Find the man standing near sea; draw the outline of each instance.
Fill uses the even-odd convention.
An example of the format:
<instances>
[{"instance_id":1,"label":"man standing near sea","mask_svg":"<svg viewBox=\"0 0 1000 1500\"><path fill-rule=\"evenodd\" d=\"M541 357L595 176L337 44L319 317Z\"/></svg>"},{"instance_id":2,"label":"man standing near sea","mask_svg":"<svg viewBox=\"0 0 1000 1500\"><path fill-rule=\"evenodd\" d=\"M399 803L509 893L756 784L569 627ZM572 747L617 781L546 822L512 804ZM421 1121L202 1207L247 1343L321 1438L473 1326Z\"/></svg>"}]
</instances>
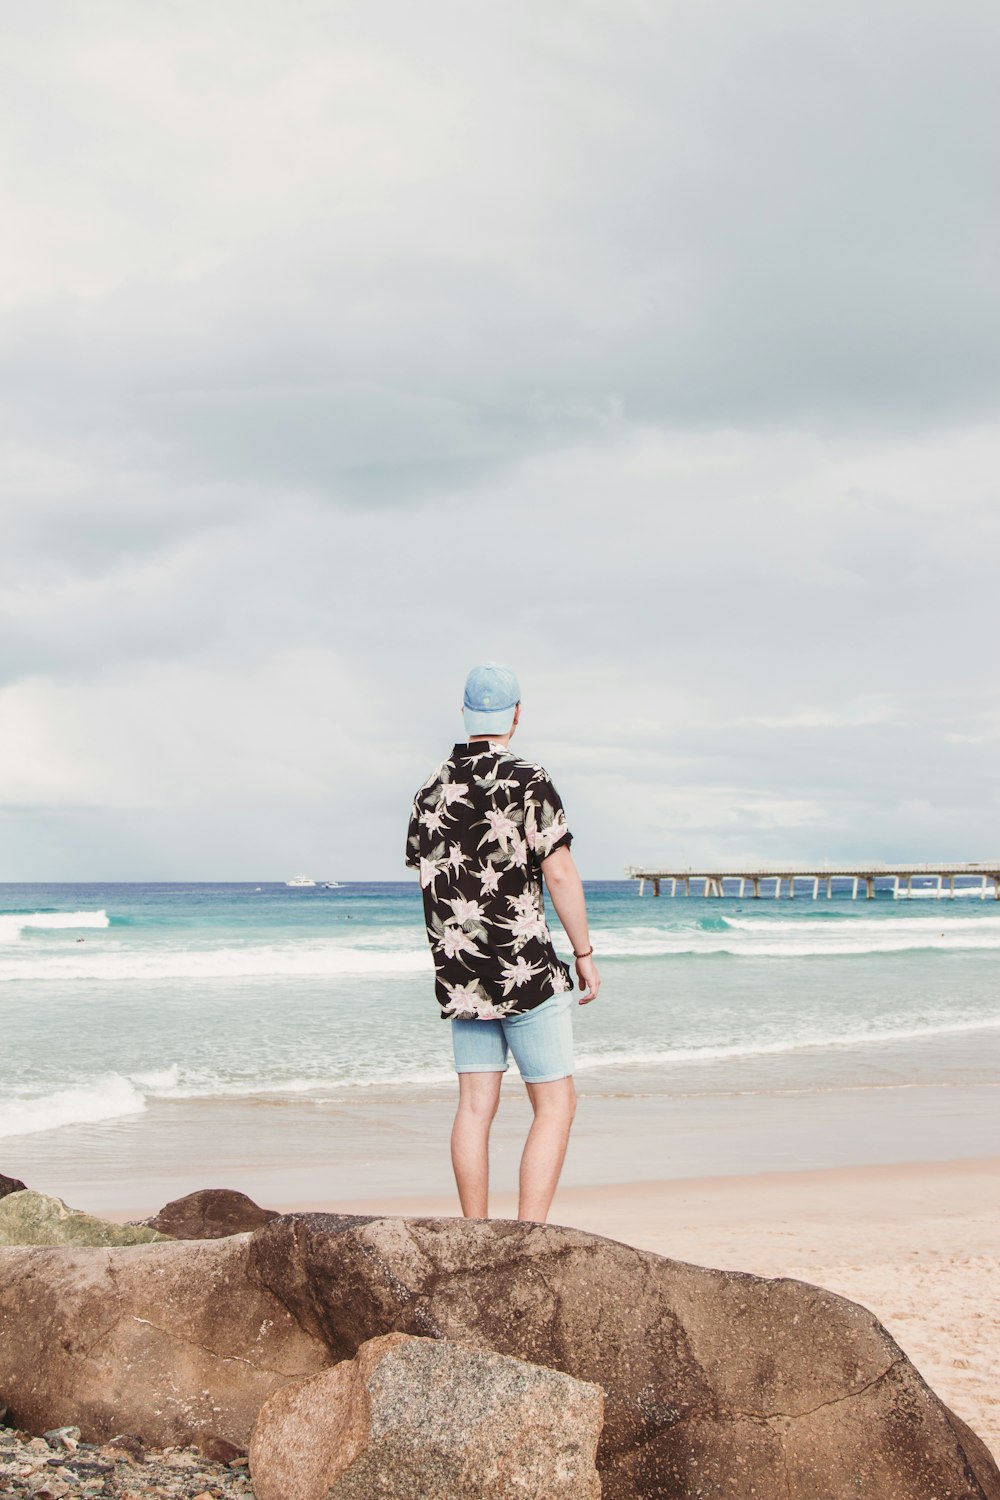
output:
<instances>
[{"instance_id":1,"label":"man standing near sea","mask_svg":"<svg viewBox=\"0 0 1000 1500\"><path fill-rule=\"evenodd\" d=\"M560 798L543 767L514 756L508 745L520 721L520 688L512 670L491 662L472 669L466 680L463 707L467 737L430 776L413 799L405 862L419 871L441 1015L450 1021L460 1098L451 1137L451 1156L464 1216L488 1218L489 1137L510 1052L514 1054L532 1106L533 1118L520 1163L518 1219L545 1222L561 1172L575 1110L572 1039L572 980L568 967L556 956L545 918L542 880L570 941L583 1005L596 998L601 984L589 937L584 891L570 851L571 837Z\"/></svg>"}]
</instances>

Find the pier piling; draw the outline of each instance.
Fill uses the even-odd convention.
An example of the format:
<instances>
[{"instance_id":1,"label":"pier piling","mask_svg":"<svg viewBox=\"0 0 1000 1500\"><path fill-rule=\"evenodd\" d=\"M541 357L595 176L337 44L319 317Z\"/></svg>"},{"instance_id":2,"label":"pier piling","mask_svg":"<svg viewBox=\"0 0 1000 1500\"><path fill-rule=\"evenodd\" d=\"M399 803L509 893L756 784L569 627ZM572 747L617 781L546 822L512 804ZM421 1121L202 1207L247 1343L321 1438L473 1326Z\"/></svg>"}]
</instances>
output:
<instances>
[{"instance_id":1,"label":"pier piling","mask_svg":"<svg viewBox=\"0 0 1000 1500\"><path fill-rule=\"evenodd\" d=\"M961 894L971 894L985 900L992 881L993 898L1000 903L1000 859L987 862L952 862L940 864L892 864L876 863L822 867L789 865L751 868L661 867L627 867L627 876L638 881L639 895L644 895L648 883L655 898L661 895L661 882L669 880L671 897L675 897L682 882L685 897L691 897L691 881L699 881L704 899L721 899L726 896L725 881L733 882L729 893L743 900L749 886L753 899L761 899L761 882L774 880L773 898L780 901L784 882L788 881L788 900L796 897L796 880L812 881L812 900L817 901L821 880L825 882L827 899L833 899L833 880L850 881L850 899L857 900L862 881L868 901L877 898L876 882L881 880L894 901L922 894L939 899L952 899ZM978 885L957 886L956 881L978 877ZM924 877L924 891L914 889L914 877Z\"/></svg>"}]
</instances>

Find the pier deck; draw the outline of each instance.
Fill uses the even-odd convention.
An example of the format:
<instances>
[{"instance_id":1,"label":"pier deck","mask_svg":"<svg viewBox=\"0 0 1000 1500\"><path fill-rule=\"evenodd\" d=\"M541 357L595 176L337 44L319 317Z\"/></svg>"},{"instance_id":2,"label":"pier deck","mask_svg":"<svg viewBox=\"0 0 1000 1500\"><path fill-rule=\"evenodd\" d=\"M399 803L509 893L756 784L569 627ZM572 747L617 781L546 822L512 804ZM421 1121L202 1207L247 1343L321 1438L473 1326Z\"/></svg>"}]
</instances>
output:
<instances>
[{"instance_id":1,"label":"pier deck","mask_svg":"<svg viewBox=\"0 0 1000 1500\"><path fill-rule=\"evenodd\" d=\"M929 888L937 896L947 898L956 896L956 880L979 877L979 898L985 899L992 881L992 897L1000 902L1000 863L1000 859L990 862L971 862L904 864L871 863L856 865L772 865L749 867L720 866L674 867L628 866L626 876L639 882L639 895L643 896L647 882L651 883L654 896L660 896L663 882L669 882L672 897L682 885L686 897L691 895L692 885L700 885L702 896L721 898L726 893L744 897L748 884L755 899L765 893L779 900L786 885L788 900L796 896L796 882L811 881L811 898L817 899L821 883L825 883L827 897L832 898L834 879L849 879L852 883L851 897L856 900L863 882L867 899L875 899L875 880L891 879L893 898L912 895L914 878L925 880L929 877L937 883ZM726 880L738 883L738 890L727 893L723 888ZM762 893L762 887L773 883L773 888Z\"/></svg>"}]
</instances>

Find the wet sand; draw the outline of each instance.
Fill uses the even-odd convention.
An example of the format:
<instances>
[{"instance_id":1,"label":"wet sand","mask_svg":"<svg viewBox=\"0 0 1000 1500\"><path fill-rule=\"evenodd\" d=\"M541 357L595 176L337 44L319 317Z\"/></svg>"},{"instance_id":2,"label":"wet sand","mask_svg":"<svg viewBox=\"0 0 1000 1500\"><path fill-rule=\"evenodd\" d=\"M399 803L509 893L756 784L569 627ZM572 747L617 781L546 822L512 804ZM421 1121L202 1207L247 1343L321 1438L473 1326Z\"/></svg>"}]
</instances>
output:
<instances>
[{"instance_id":1,"label":"wet sand","mask_svg":"<svg viewBox=\"0 0 1000 1500\"><path fill-rule=\"evenodd\" d=\"M407 1193L434 1196L450 1193L452 1182L447 1142L454 1110L454 1083L406 1090L352 1089L327 1098L275 1094L245 1097L154 1099L140 1112L116 1119L40 1132L4 1141L3 1171L92 1212L154 1212L167 1201L203 1186L226 1185L265 1203L387 1198ZM878 1082L868 1086L793 1087L798 1068L788 1080L768 1078L764 1091L667 1092L661 1079L627 1070L588 1071L578 1076L579 1106L563 1178L567 1187L588 1189L597 1184L699 1179L917 1161L932 1162L1000 1155L1000 1085L955 1078L936 1086ZM530 1110L519 1080L510 1077L493 1131L494 1180L498 1187L513 1188ZM703 1090L711 1080L704 1070L696 1070Z\"/></svg>"}]
</instances>

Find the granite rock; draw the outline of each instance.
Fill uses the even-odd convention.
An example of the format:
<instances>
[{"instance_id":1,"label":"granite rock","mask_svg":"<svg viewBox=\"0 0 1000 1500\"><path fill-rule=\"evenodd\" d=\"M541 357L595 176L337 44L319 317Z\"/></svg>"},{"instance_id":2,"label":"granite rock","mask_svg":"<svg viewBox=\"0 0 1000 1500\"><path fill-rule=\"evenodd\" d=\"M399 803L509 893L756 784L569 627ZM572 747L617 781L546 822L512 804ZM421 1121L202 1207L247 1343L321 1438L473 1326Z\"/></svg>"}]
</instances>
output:
<instances>
[{"instance_id":1,"label":"granite rock","mask_svg":"<svg viewBox=\"0 0 1000 1500\"><path fill-rule=\"evenodd\" d=\"M33 1190L21 1190L0 1198L0 1246L50 1246L65 1245L109 1247L147 1243L165 1239L164 1235L148 1227L112 1223L70 1207L61 1199Z\"/></svg>"},{"instance_id":2,"label":"granite rock","mask_svg":"<svg viewBox=\"0 0 1000 1500\"><path fill-rule=\"evenodd\" d=\"M332 1215L291 1215L256 1233L249 1244L255 1274L327 1345L334 1360L351 1359L365 1342L391 1332L453 1341L501 1353L602 1386L608 1396L598 1459L605 1500L690 1496L778 1496L791 1500L855 1500L861 1495L887 1500L1000 1500L1000 1473L983 1445L952 1417L874 1316L858 1305L806 1283L711 1270L670 1260L572 1229L498 1221L371 1219Z\"/></svg>"},{"instance_id":3,"label":"granite rock","mask_svg":"<svg viewBox=\"0 0 1000 1500\"><path fill-rule=\"evenodd\" d=\"M154 1216L143 1221L144 1225L175 1239L188 1240L216 1239L258 1229L279 1216L276 1212L262 1208L246 1195L234 1190L217 1188L199 1190L169 1203Z\"/></svg>"},{"instance_id":4,"label":"granite rock","mask_svg":"<svg viewBox=\"0 0 1000 1500\"><path fill-rule=\"evenodd\" d=\"M388 1500L456 1500L495 1500L498 1496L556 1500L600 1500L601 1488L594 1461L604 1411L601 1388L519 1360L443 1341L392 1334L365 1343L352 1360L278 1390L262 1408L250 1447L250 1471L256 1500L367 1500L375 1494Z\"/></svg>"},{"instance_id":5,"label":"granite rock","mask_svg":"<svg viewBox=\"0 0 1000 1500\"><path fill-rule=\"evenodd\" d=\"M72 1422L86 1441L102 1443L128 1432L150 1446L197 1443L215 1436L245 1452L260 1406L281 1383L317 1372L331 1361L323 1341L303 1330L281 1299L260 1285L249 1264L247 1235L218 1241L156 1243L108 1250L71 1248L0 1248L0 1403L8 1406L12 1423L37 1434Z\"/></svg>"},{"instance_id":6,"label":"granite rock","mask_svg":"<svg viewBox=\"0 0 1000 1500\"><path fill-rule=\"evenodd\" d=\"M25 1191L25 1184L18 1179L6 1176L0 1172L0 1198L15 1192Z\"/></svg>"}]
</instances>

